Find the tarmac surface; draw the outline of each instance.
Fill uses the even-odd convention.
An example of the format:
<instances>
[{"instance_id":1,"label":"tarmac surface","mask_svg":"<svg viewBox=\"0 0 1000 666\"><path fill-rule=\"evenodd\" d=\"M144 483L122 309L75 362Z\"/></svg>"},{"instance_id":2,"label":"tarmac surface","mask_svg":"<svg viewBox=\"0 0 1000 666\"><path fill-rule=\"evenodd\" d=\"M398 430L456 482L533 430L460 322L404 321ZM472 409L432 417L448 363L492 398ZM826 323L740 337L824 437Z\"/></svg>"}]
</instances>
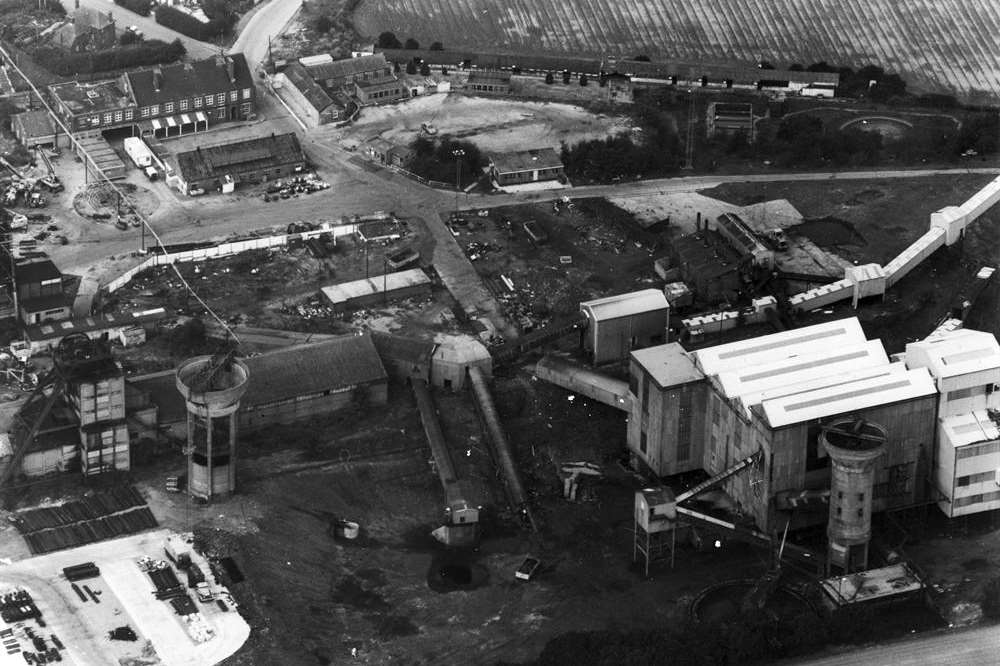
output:
<instances>
[{"instance_id":1,"label":"tarmac surface","mask_svg":"<svg viewBox=\"0 0 1000 666\"><path fill-rule=\"evenodd\" d=\"M35 632L45 637L54 632L66 647L71 663L83 666L118 665L121 658L143 658L145 640L149 642L160 663L169 666L202 666L219 662L238 650L249 636L250 628L233 606L225 613L213 602L206 604L194 602L216 634L208 642L197 644L189 637L181 619L167 602L154 599L152 583L136 562L142 555L162 560L167 530L158 530L17 561L0 568L0 590L16 587L28 590L43 614L47 627ZM62 567L93 561L101 569L100 577L78 582L80 588L85 584L99 594L100 603L82 602L62 575ZM127 624L140 636L137 642L113 642L108 640L107 631ZM200 562L203 571L208 571L208 566Z\"/></svg>"}]
</instances>

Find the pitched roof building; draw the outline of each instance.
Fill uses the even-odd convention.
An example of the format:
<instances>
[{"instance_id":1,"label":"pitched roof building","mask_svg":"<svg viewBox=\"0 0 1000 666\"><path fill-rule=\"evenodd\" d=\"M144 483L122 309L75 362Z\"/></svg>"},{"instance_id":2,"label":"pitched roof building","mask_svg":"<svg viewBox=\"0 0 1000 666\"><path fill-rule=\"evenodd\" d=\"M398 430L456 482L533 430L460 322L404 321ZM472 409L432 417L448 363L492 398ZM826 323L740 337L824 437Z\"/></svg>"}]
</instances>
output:
<instances>
[{"instance_id":1,"label":"pitched roof building","mask_svg":"<svg viewBox=\"0 0 1000 666\"><path fill-rule=\"evenodd\" d=\"M259 137L180 153L176 156L177 174L168 179L168 183L188 193L194 188L211 189L221 187L226 183L259 182L281 178L305 168L306 160L297 137L294 133Z\"/></svg>"}]
</instances>

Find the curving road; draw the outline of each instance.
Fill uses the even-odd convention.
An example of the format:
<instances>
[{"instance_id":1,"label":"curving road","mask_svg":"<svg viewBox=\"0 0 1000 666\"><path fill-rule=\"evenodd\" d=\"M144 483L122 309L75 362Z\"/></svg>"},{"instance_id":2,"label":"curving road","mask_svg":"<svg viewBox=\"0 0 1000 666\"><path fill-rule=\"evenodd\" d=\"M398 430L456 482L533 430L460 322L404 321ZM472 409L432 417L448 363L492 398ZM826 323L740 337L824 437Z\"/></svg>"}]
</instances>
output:
<instances>
[{"instance_id":1,"label":"curving road","mask_svg":"<svg viewBox=\"0 0 1000 666\"><path fill-rule=\"evenodd\" d=\"M229 54L243 52L253 71L257 64L264 60L268 50L268 40L282 33L284 29L301 7L302 0L269 0L265 5L257 9L243 28L235 42L229 50Z\"/></svg>"}]
</instances>

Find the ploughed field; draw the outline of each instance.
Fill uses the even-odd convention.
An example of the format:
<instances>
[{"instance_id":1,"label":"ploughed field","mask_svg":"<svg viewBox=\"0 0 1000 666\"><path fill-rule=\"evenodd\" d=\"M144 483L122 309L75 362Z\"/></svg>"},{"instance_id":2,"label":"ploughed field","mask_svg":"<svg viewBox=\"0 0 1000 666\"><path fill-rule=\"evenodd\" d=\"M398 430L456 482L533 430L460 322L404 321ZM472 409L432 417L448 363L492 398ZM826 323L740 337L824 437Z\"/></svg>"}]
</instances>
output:
<instances>
[{"instance_id":1,"label":"ploughed field","mask_svg":"<svg viewBox=\"0 0 1000 666\"><path fill-rule=\"evenodd\" d=\"M768 60L777 66L822 61L855 68L873 63L901 74L913 89L952 93L967 99L980 99L1000 93L1000 42L994 38L1000 31L1000 4L994 0L745 0L459 0L363 0L354 17L359 32L373 36L392 30L401 41L412 36L425 46L439 40L445 46L499 50L589 54L645 55L688 60L723 62Z\"/></svg>"}]
</instances>

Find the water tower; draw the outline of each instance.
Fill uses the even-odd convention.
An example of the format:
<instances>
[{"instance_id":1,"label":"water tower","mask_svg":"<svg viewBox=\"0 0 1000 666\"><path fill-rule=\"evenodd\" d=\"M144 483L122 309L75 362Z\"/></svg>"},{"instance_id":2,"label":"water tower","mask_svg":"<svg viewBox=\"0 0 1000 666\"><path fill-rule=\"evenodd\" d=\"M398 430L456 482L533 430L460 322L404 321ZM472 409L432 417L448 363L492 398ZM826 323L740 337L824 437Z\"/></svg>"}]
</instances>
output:
<instances>
[{"instance_id":1,"label":"water tower","mask_svg":"<svg viewBox=\"0 0 1000 666\"><path fill-rule=\"evenodd\" d=\"M827 531L829 545L827 567L828 573L837 568L844 574L867 569L868 559L868 547L871 535L871 510L876 462L885 450L886 434L884 427L863 420L849 418L836 421L825 428L821 435L822 443L831 459L830 513Z\"/></svg>"},{"instance_id":2,"label":"water tower","mask_svg":"<svg viewBox=\"0 0 1000 666\"><path fill-rule=\"evenodd\" d=\"M187 410L187 444L185 451L188 457L188 486L190 495L208 501L217 496L225 497L236 490L236 473L237 412L249 378L247 365L230 355L194 357L181 364L176 370L176 386L185 399Z\"/></svg>"}]
</instances>

